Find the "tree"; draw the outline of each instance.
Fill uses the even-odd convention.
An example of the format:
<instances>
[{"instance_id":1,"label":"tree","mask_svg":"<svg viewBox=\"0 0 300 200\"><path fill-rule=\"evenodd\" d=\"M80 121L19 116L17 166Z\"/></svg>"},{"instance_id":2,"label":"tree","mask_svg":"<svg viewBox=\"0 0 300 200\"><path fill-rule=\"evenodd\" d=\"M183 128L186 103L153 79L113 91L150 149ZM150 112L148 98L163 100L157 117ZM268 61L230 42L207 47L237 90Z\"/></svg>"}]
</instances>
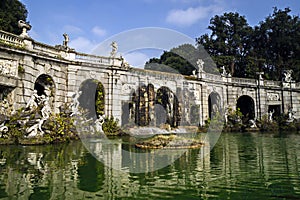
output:
<instances>
[{"instance_id":1,"label":"tree","mask_svg":"<svg viewBox=\"0 0 300 200\"><path fill-rule=\"evenodd\" d=\"M274 8L273 14L270 15L258 25L253 28L249 26L245 17L241 16L237 13L225 13L219 16L217 15L210 20L210 24L208 28L212 32L209 34L205 34L196 39L198 46L196 50L192 45L182 45L171 50L171 52L164 52L160 59L154 58L147 62L146 68L160 70L164 69L161 64L167 65L173 69L177 70L180 74L190 75L195 68L196 62L199 58L203 59L205 63L204 70L209 73L214 73L213 63L208 55L205 55L204 50L210 55L218 67L225 66L232 75L238 77L257 78L256 72L263 71L266 79L280 80L284 70L291 69L294 71L293 77L296 81L300 81L300 20L299 16L291 16L289 7L282 10ZM201 48L203 45L204 49Z\"/></svg>"},{"instance_id":2,"label":"tree","mask_svg":"<svg viewBox=\"0 0 300 200\"><path fill-rule=\"evenodd\" d=\"M298 16L291 16L290 13L291 11L288 7L283 10L278 10L275 6L273 14L267 17L264 21L260 22L260 26L256 26L252 37L252 56L258 58L256 59L264 60L264 64L262 64L262 69L265 73L267 77L271 79L280 80L283 70L288 69L293 69L296 76L293 76L299 80L300 70L300 21Z\"/></svg>"},{"instance_id":3,"label":"tree","mask_svg":"<svg viewBox=\"0 0 300 200\"><path fill-rule=\"evenodd\" d=\"M28 12L27 11L25 5L23 4L18 0L1 0L0 5L0 29L8 32L16 34L20 34L22 31L18 26L18 21L21 20L26 21Z\"/></svg>"},{"instance_id":4,"label":"tree","mask_svg":"<svg viewBox=\"0 0 300 200\"><path fill-rule=\"evenodd\" d=\"M180 52L180 47L177 47L177 51L173 49L174 50L168 51L164 51L160 58L151 58L146 64L144 69L148 69L160 71L178 73L185 75L190 75L195 68L194 67L188 60L184 58L187 55L183 53L185 52L184 47L184 46L181 46L182 50Z\"/></svg>"},{"instance_id":5,"label":"tree","mask_svg":"<svg viewBox=\"0 0 300 200\"><path fill-rule=\"evenodd\" d=\"M168 51L164 51L160 58L152 58L146 63L145 68L146 69L175 73L179 73L183 75L191 75L194 70L197 70L198 66L197 65L198 58L204 60L204 71L211 73L216 73L215 69L216 69L214 63L207 52L201 47L196 48L190 44L183 44Z\"/></svg>"},{"instance_id":6,"label":"tree","mask_svg":"<svg viewBox=\"0 0 300 200\"><path fill-rule=\"evenodd\" d=\"M216 63L218 67L225 66L229 72L230 71L232 75L239 76L243 77L246 76L246 69L241 66L244 66L251 47L251 42L250 40L253 29L249 26L245 17L241 16L237 13L225 13L220 16L217 15L210 20L210 26L207 28L211 30L211 35L205 34L198 38L197 39L198 44L203 45L206 50L212 57Z\"/></svg>"}]
</instances>

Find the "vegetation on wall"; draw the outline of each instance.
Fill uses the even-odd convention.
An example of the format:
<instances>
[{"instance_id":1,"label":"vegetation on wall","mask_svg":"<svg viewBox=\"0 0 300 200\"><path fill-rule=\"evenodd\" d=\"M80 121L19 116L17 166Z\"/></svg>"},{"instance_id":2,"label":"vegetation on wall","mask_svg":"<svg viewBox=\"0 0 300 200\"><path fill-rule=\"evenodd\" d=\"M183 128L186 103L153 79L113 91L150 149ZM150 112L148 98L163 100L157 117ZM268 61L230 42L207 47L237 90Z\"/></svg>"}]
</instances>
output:
<instances>
[{"instance_id":1,"label":"vegetation on wall","mask_svg":"<svg viewBox=\"0 0 300 200\"><path fill-rule=\"evenodd\" d=\"M102 115L100 116L104 115L105 109L104 111L105 105L105 93L103 84L101 84L100 82L97 84L95 101L96 111L97 116Z\"/></svg>"}]
</instances>

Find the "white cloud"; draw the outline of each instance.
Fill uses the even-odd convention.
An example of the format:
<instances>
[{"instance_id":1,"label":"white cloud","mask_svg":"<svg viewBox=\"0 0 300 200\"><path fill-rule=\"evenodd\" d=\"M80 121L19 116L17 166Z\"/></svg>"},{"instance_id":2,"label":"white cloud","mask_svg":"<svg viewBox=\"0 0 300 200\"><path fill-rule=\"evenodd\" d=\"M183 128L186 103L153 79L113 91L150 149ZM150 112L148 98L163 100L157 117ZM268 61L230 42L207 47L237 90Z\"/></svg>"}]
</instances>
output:
<instances>
[{"instance_id":1,"label":"white cloud","mask_svg":"<svg viewBox=\"0 0 300 200\"><path fill-rule=\"evenodd\" d=\"M32 30L29 31L29 36L33 39L37 41L40 40L40 36L39 35L36 31L32 29Z\"/></svg>"},{"instance_id":2,"label":"white cloud","mask_svg":"<svg viewBox=\"0 0 300 200\"><path fill-rule=\"evenodd\" d=\"M76 26L70 25L66 25L63 27L63 31L68 34L80 34L84 32L82 29Z\"/></svg>"},{"instance_id":3,"label":"white cloud","mask_svg":"<svg viewBox=\"0 0 300 200\"><path fill-rule=\"evenodd\" d=\"M180 26L189 26L199 21L200 20L208 18L213 16L213 15L221 13L223 10L223 8L219 6L215 5L211 5L211 6L204 7L204 6L195 7L191 7L185 10L179 9L170 11L167 16L166 20L169 24L170 23Z\"/></svg>"},{"instance_id":4,"label":"white cloud","mask_svg":"<svg viewBox=\"0 0 300 200\"><path fill-rule=\"evenodd\" d=\"M77 38L70 41L70 47L75 49L78 52L89 53L95 48L96 44L95 44L90 40L86 38L82 37L77 37Z\"/></svg>"},{"instance_id":5,"label":"white cloud","mask_svg":"<svg viewBox=\"0 0 300 200\"><path fill-rule=\"evenodd\" d=\"M124 56L125 60L132 66L138 68L144 68L144 64L152 57L150 56L149 56L143 53L139 52L133 52L129 53L125 55Z\"/></svg>"},{"instance_id":6,"label":"white cloud","mask_svg":"<svg viewBox=\"0 0 300 200\"><path fill-rule=\"evenodd\" d=\"M93 26L92 32L97 36L102 37L106 35L107 31L97 26L95 26L94 28Z\"/></svg>"}]
</instances>

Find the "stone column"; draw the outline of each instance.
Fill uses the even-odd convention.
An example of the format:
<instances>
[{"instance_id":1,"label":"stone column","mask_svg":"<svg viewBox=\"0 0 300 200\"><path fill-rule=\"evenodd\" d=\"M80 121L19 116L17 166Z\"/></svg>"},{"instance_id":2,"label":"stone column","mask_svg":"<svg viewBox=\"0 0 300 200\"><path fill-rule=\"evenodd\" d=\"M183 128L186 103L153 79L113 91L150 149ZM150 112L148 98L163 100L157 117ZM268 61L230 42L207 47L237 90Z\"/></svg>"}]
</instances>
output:
<instances>
[{"instance_id":1,"label":"stone column","mask_svg":"<svg viewBox=\"0 0 300 200\"><path fill-rule=\"evenodd\" d=\"M122 88L120 80L120 74L117 73L117 70L113 70L113 73L110 80L113 81L110 83L111 95L111 108L110 106L111 111L111 115L116 119L118 119L120 124L118 125L121 125L122 121L121 123L122 103L121 95L122 91L121 90Z\"/></svg>"}]
</instances>

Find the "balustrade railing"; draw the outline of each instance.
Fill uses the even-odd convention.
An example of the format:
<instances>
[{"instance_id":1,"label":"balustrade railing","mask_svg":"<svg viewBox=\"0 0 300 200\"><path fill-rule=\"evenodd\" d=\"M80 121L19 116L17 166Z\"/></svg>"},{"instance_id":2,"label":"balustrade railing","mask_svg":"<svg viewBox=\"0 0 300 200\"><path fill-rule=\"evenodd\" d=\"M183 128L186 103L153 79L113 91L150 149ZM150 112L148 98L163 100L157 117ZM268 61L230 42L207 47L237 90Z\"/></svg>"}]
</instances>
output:
<instances>
[{"instance_id":1,"label":"balustrade railing","mask_svg":"<svg viewBox=\"0 0 300 200\"><path fill-rule=\"evenodd\" d=\"M51 54L55 56L59 56L60 54L60 53L59 49L56 48L52 46L37 42L33 42L33 49L38 51Z\"/></svg>"},{"instance_id":2,"label":"balustrade railing","mask_svg":"<svg viewBox=\"0 0 300 200\"><path fill-rule=\"evenodd\" d=\"M244 84L255 85L257 84L257 80L255 79L242 78L238 78L234 77L232 79L232 83Z\"/></svg>"},{"instance_id":3,"label":"balustrade railing","mask_svg":"<svg viewBox=\"0 0 300 200\"><path fill-rule=\"evenodd\" d=\"M264 83L265 86L270 86L274 87L275 86L280 87L281 85L281 81L275 81L265 80Z\"/></svg>"},{"instance_id":4,"label":"balustrade railing","mask_svg":"<svg viewBox=\"0 0 300 200\"><path fill-rule=\"evenodd\" d=\"M81 53L76 53L75 58L76 61L81 61L90 63L101 64L105 64L107 65L112 64L112 60L114 59L110 58L101 56L92 55Z\"/></svg>"},{"instance_id":5,"label":"balustrade railing","mask_svg":"<svg viewBox=\"0 0 300 200\"><path fill-rule=\"evenodd\" d=\"M0 40L5 43L8 44L16 45L19 46L23 46L24 42L23 44L23 39L18 36L11 33L10 33L0 30Z\"/></svg>"},{"instance_id":6,"label":"balustrade railing","mask_svg":"<svg viewBox=\"0 0 300 200\"><path fill-rule=\"evenodd\" d=\"M210 80L217 81L221 81L222 79L220 75L211 74L207 73L205 73L205 79Z\"/></svg>"}]
</instances>

